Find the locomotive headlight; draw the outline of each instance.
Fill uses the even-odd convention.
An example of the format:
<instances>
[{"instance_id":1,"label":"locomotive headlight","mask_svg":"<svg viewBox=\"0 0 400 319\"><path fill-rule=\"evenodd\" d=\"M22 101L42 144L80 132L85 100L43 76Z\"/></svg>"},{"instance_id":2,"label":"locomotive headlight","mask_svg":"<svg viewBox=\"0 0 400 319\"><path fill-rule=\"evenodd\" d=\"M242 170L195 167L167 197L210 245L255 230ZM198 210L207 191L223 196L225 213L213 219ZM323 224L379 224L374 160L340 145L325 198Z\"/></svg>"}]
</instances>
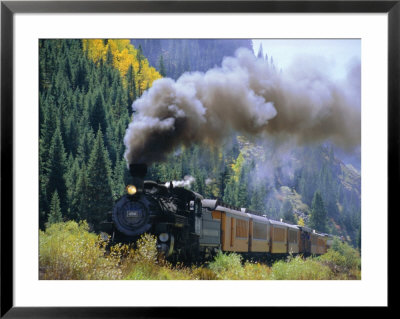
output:
<instances>
[{"instance_id":1,"label":"locomotive headlight","mask_svg":"<svg viewBox=\"0 0 400 319\"><path fill-rule=\"evenodd\" d=\"M163 242L164 242L168 241L169 237L170 236L166 233L161 233L159 236L160 241Z\"/></svg>"},{"instance_id":2,"label":"locomotive headlight","mask_svg":"<svg viewBox=\"0 0 400 319\"><path fill-rule=\"evenodd\" d=\"M126 188L126 190L129 195L133 195L136 194L137 190L137 188L133 185L128 185Z\"/></svg>"}]
</instances>

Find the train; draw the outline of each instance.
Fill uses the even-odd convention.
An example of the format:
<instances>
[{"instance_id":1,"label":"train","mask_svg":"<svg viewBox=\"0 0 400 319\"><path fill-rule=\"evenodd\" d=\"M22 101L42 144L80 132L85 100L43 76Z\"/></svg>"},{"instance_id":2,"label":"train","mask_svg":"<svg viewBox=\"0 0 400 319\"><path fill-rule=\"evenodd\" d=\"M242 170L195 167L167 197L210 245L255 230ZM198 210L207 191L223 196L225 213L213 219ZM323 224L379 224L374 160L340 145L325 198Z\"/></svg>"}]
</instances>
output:
<instances>
[{"instance_id":1,"label":"train","mask_svg":"<svg viewBox=\"0 0 400 319\"><path fill-rule=\"evenodd\" d=\"M225 203L217 199L205 199L202 195L182 187L174 187L172 181L169 186L152 181L143 180L147 173L147 164L131 164L129 168L132 178L132 184L126 185L126 194L117 199L114 206L107 219L103 224L108 226L108 233L111 233L112 241L129 243L134 242L144 233L149 233L157 237L157 247L160 253L171 260L182 261L197 261L212 258L218 251L239 253L247 257L262 258L267 259L291 254L314 255L324 254L332 245L333 235L321 233L307 227L270 219L264 213L252 211L246 208L239 208Z\"/></svg>"}]
</instances>

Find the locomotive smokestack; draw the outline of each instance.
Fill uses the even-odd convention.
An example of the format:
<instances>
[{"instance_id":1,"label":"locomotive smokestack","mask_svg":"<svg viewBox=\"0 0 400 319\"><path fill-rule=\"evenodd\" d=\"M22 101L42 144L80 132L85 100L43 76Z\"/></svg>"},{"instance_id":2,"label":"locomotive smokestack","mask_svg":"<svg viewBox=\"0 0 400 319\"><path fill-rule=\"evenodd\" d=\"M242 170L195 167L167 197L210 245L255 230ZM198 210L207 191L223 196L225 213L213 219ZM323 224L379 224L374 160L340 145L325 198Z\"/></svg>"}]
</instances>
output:
<instances>
[{"instance_id":1,"label":"locomotive smokestack","mask_svg":"<svg viewBox=\"0 0 400 319\"><path fill-rule=\"evenodd\" d=\"M132 177L136 177L144 179L144 178L147 173L147 164L143 163L139 163L137 164L130 164L129 167L130 173Z\"/></svg>"},{"instance_id":2,"label":"locomotive smokestack","mask_svg":"<svg viewBox=\"0 0 400 319\"><path fill-rule=\"evenodd\" d=\"M143 163L138 163L136 164L130 164L129 166L129 170L132 177L133 183L137 188L138 190L142 190L143 189L144 177L146 176L147 172L147 164Z\"/></svg>"}]
</instances>

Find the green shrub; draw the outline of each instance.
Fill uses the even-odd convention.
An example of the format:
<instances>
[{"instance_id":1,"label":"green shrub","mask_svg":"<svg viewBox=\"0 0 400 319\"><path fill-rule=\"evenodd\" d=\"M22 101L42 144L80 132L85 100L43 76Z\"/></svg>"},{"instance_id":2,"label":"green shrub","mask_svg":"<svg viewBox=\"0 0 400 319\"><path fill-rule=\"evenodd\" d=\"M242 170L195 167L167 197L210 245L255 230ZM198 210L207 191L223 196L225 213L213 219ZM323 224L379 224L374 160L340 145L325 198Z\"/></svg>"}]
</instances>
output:
<instances>
[{"instance_id":1,"label":"green shrub","mask_svg":"<svg viewBox=\"0 0 400 319\"><path fill-rule=\"evenodd\" d=\"M340 279L361 279L361 260L359 252L355 249L346 243L344 243L337 239L335 239L331 248L327 252L327 253L319 257L320 262L329 267L336 275Z\"/></svg>"},{"instance_id":2,"label":"green shrub","mask_svg":"<svg viewBox=\"0 0 400 319\"><path fill-rule=\"evenodd\" d=\"M209 263L208 268L213 271L216 275L216 279L239 279L243 276L242 257L238 254L234 253L230 253L226 254L219 251L212 262Z\"/></svg>"},{"instance_id":3,"label":"green shrub","mask_svg":"<svg viewBox=\"0 0 400 319\"><path fill-rule=\"evenodd\" d=\"M343 256L345 257L345 262L344 266L348 269L357 269L355 268L361 269L361 258L359 252L348 244L340 241L339 239L335 239L333 242L332 248L333 250L338 252Z\"/></svg>"},{"instance_id":4,"label":"green shrub","mask_svg":"<svg viewBox=\"0 0 400 319\"><path fill-rule=\"evenodd\" d=\"M271 270L271 274L270 279L277 280L324 280L333 279L333 274L330 269L330 268L324 265L314 258L303 259L300 255L293 258L290 258L286 261L282 260L274 263Z\"/></svg>"}]
</instances>

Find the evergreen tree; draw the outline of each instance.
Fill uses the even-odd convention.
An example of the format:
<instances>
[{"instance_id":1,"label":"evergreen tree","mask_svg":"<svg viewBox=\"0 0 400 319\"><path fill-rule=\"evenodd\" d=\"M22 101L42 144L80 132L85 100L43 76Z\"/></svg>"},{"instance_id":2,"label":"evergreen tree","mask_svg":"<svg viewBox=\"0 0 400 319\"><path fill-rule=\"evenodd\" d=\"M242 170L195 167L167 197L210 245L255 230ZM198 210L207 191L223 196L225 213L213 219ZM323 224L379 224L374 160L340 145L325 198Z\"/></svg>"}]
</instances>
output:
<instances>
[{"instance_id":1,"label":"evergreen tree","mask_svg":"<svg viewBox=\"0 0 400 319\"><path fill-rule=\"evenodd\" d=\"M325 209L325 206L319 191L316 191L313 198L311 210L310 221L310 226L318 231L323 232L327 231L326 230L326 223L327 213Z\"/></svg>"},{"instance_id":2,"label":"evergreen tree","mask_svg":"<svg viewBox=\"0 0 400 319\"><path fill-rule=\"evenodd\" d=\"M165 77L166 75L166 70L165 68L163 55L160 55L159 64L159 71L162 77Z\"/></svg>"},{"instance_id":3,"label":"evergreen tree","mask_svg":"<svg viewBox=\"0 0 400 319\"><path fill-rule=\"evenodd\" d=\"M66 152L75 155L77 151L78 143L78 131L76 117L77 119L77 113L75 112L70 112L70 113L66 119L65 124L65 144Z\"/></svg>"},{"instance_id":4,"label":"evergreen tree","mask_svg":"<svg viewBox=\"0 0 400 319\"><path fill-rule=\"evenodd\" d=\"M135 73L132 64L130 64L130 65L127 72L127 84L128 100L127 105L129 116L129 118L132 114L132 104L136 99L136 90L135 77Z\"/></svg>"},{"instance_id":5,"label":"evergreen tree","mask_svg":"<svg viewBox=\"0 0 400 319\"><path fill-rule=\"evenodd\" d=\"M45 173L47 178L46 191L47 195L53 194L57 190L60 201L61 210L63 214L66 212L66 184L65 180L66 168L66 156L60 130L58 126L52 140L47 161L45 167ZM48 198L48 202L52 201Z\"/></svg>"},{"instance_id":6,"label":"evergreen tree","mask_svg":"<svg viewBox=\"0 0 400 319\"><path fill-rule=\"evenodd\" d=\"M56 129L61 126L61 125L57 108L52 105L54 102L53 98L50 97L43 100L40 108L43 114L43 121L40 125L40 139L44 142L39 146L41 146L40 151L43 156L43 160L47 159L48 155L49 148L51 144L52 139L55 134Z\"/></svg>"},{"instance_id":7,"label":"evergreen tree","mask_svg":"<svg viewBox=\"0 0 400 319\"><path fill-rule=\"evenodd\" d=\"M79 60L77 69L76 74L76 81L75 79L76 86L83 90L85 92L87 92L88 87L89 83L88 79L89 65L90 64L86 57L84 58L80 58Z\"/></svg>"},{"instance_id":8,"label":"evergreen tree","mask_svg":"<svg viewBox=\"0 0 400 319\"><path fill-rule=\"evenodd\" d=\"M50 210L50 212L48 216L48 225L61 222L63 221L62 216L60 205L60 202L58 194L56 189L56 191L53 194L51 201Z\"/></svg>"},{"instance_id":9,"label":"evergreen tree","mask_svg":"<svg viewBox=\"0 0 400 319\"><path fill-rule=\"evenodd\" d=\"M235 196L237 199L235 204L239 207L243 207L244 208L249 206L248 203L248 179L247 170L245 165L243 165L241 169L238 183L236 187L236 196Z\"/></svg>"},{"instance_id":10,"label":"evergreen tree","mask_svg":"<svg viewBox=\"0 0 400 319\"><path fill-rule=\"evenodd\" d=\"M195 191L202 194L204 193L205 187L204 177L201 171L199 170L195 170L194 179L195 177L194 190Z\"/></svg>"},{"instance_id":11,"label":"evergreen tree","mask_svg":"<svg viewBox=\"0 0 400 319\"><path fill-rule=\"evenodd\" d=\"M74 193L75 195L72 200L72 206L71 210L74 211L78 219L84 220L88 220L90 206L89 205L90 202L87 200L86 196L88 192L88 182L87 169L85 163L83 163L79 173L78 179L76 184L76 188Z\"/></svg>"},{"instance_id":12,"label":"evergreen tree","mask_svg":"<svg viewBox=\"0 0 400 319\"><path fill-rule=\"evenodd\" d=\"M90 128L82 128L81 133L80 140L79 138L78 153L78 158L80 163L82 162L87 163L89 159L89 157L91 153L94 142L94 134L93 130L89 127Z\"/></svg>"},{"instance_id":13,"label":"evergreen tree","mask_svg":"<svg viewBox=\"0 0 400 319\"><path fill-rule=\"evenodd\" d=\"M228 178L228 168L224 165L223 160L222 163L220 165L220 173L218 174L217 183L219 194L216 196L219 198L223 198L224 196L225 185L227 184Z\"/></svg>"},{"instance_id":14,"label":"evergreen tree","mask_svg":"<svg viewBox=\"0 0 400 319\"><path fill-rule=\"evenodd\" d=\"M262 186L257 186L259 187L255 187L252 194L250 204L250 209L259 212L264 212L265 209L263 201L264 200L263 196L263 192L265 196L265 188ZM264 188L264 193L263 191Z\"/></svg>"},{"instance_id":15,"label":"evergreen tree","mask_svg":"<svg viewBox=\"0 0 400 319\"><path fill-rule=\"evenodd\" d=\"M43 139L41 137L39 140L39 225L40 229L44 230L47 217L47 214L49 210L49 205L48 198L46 190L47 190L48 178L46 170L46 162L43 155L47 149L44 145Z\"/></svg>"},{"instance_id":16,"label":"evergreen tree","mask_svg":"<svg viewBox=\"0 0 400 319\"><path fill-rule=\"evenodd\" d=\"M111 166L107 151L104 146L102 133L99 128L94 144L93 149L90 156L87 169L88 182L85 196L86 198L88 209L87 222L93 224L95 229L100 222L104 220L107 212L111 209L113 204L112 191Z\"/></svg>"},{"instance_id":17,"label":"evergreen tree","mask_svg":"<svg viewBox=\"0 0 400 319\"><path fill-rule=\"evenodd\" d=\"M236 186L235 188L235 183L233 179L229 179L228 183L226 185L224 192L223 201L227 203L234 204L236 203L235 192Z\"/></svg>"},{"instance_id":18,"label":"evergreen tree","mask_svg":"<svg viewBox=\"0 0 400 319\"><path fill-rule=\"evenodd\" d=\"M120 160L117 159L113 173L113 194L114 198L123 195L124 193L126 183L125 182L125 178L127 167L126 162L124 158Z\"/></svg>"},{"instance_id":19,"label":"evergreen tree","mask_svg":"<svg viewBox=\"0 0 400 319\"><path fill-rule=\"evenodd\" d=\"M104 101L101 92L97 91L95 94L93 105L90 114L90 123L93 130L94 131L98 131L96 130L100 127L101 130L103 135L105 134L107 125L106 118L106 110Z\"/></svg>"},{"instance_id":20,"label":"evergreen tree","mask_svg":"<svg viewBox=\"0 0 400 319\"><path fill-rule=\"evenodd\" d=\"M113 54L111 50L111 48L109 45L107 50L106 57L106 63L108 66L112 66L113 65L113 61L114 59Z\"/></svg>"},{"instance_id":21,"label":"evergreen tree","mask_svg":"<svg viewBox=\"0 0 400 319\"><path fill-rule=\"evenodd\" d=\"M77 185L80 173L80 170L78 158L73 159L71 154L69 162L73 161L69 166L66 176L67 196L68 202L67 219L79 221L79 212L77 208L73 204L74 200L78 194L77 195L76 185Z\"/></svg>"},{"instance_id":22,"label":"evergreen tree","mask_svg":"<svg viewBox=\"0 0 400 319\"><path fill-rule=\"evenodd\" d=\"M293 224L296 224L296 220L295 216L293 212L293 207L290 201L291 200L286 199L283 203L280 213L282 217L284 220Z\"/></svg>"}]
</instances>

